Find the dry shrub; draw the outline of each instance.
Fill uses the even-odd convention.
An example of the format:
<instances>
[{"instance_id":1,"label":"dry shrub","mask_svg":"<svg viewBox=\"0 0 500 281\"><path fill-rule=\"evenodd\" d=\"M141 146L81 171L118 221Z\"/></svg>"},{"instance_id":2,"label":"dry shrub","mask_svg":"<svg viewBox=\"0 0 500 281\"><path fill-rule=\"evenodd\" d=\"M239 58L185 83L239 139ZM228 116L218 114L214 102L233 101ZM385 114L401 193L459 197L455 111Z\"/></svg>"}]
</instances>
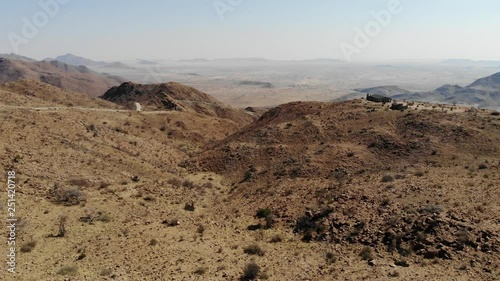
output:
<instances>
[{"instance_id":1,"label":"dry shrub","mask_svg":"<svg viewBox=\"0 0 500 281\"><path fill-rule=\"evenodd\" d=\"M66 206L71 206L78 205L85 201L85 197L83 193L79 189L73 188L66 188L56 184L53 188L50 189L48 193L48 197L52 202Z\"/></svg>"},{"instance_id":2,"label":"dry shrub","mask_svg":"<svg viewBox=\"0 0 500 281\"><path fill-rule=\"evenodd\" d=\"M244 269L243 274L240 278L241 281L247 281L254 280L258 277L260 272L260 267L254 262L250 262L252 263L247 264Z\"/></svg>"},{"instance_id":3,"label":"dry shrub","mask_svg":"<svg viewBox=\"0 0 500 281\"><path fill-rule=\"evenodd\" d=\"M78 178L76 179L72 179L68 181L69 184L74 186L83 187L90 187L92 185L91 181L88 180L83 178Z\"/></svg>"},{"instance_id":4,"label":"dry shrub","mask_svg":"<svg viewBox=\"0 0 500 281\"><path fill-rule=\"evenodd\" d=\"M262 256L266 253L260 248L260 246L256 244L252 244L244 248L244 253L248 254L249 255L255 255Z\"/></svg>"},{"instance_id":5,"label":"dry shrub","mask_svg":"<svg viewBox=\"0 0 500 281\"><path fill-rule=\"evenodd\" d=\"M76 276L78 270L76 266L63 266L57 273L57 274L65 276Z\"/></svg>"}]
</instances>

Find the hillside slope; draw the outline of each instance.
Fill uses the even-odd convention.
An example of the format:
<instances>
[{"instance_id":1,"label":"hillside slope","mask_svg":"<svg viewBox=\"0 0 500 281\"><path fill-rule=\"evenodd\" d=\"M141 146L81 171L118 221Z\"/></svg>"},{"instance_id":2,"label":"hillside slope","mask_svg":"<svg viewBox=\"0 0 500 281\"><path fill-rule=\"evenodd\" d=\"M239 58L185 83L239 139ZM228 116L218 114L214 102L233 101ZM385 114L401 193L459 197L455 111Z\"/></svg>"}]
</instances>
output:
<instances>
[{"instance_id":1,"label":"hillside slope","mask_svg":"<svg viewBox=\"0 0 500 281\"><path fill-rule=\"evenodd\" d=\"M0 156L4 171L11 170L16 171L18 224L17 233L18 272L14 277L5 270L0 273L0 280L35 280L46 281L95 279L138 280L170 280L172 275L192 277L200 256L204 256L221 242L229 249L227 242L209 238L217 228L213 224L217 210L210 207L226 191L218 176L186 172L183 163L207 145L223 139L240 128L234 121L200 114L191 111L137 112L117 109L118 105L99 99L90 98L82 94L71 93L37 81L17 81L0 85ZM197 232L198 225L205 225L207 242L198 246L189 239L179 241L180 237L190 237ZM244 264L242 259L241 265L224 273L236 278ZM184 204L192 203L196 205L196 212L183 211ZM180 264L184 273L172 273L164 267L172 268ZM177 219L181 222L178 227L167 227L168 221ZM56 225L64 218L64 234ZM140 261L148 263L148 268L140 269ZM5 189L0 194L2 198L8 198ZM174 257L184 258L183 266Z\"/></svg>"},{"instance_id":2,"label":"hillside slope","mask_svg":"<svg viewBox=\"0 0 500 281\"><path fill-rule=\"evenodd\" d=\"M274 223L291 230L305 242L316 241L327 245L331 243L360 251L365 246L367 259L376 259L375 266L401 260L411 265L411 270L405 273L406 280L423 280L418 271L426 267L426 260L447 260L446 265L435 266L441 271L433 279L444 280L461 274L451 269L460 267L462 263L474 260L477 264L467 268L472 279L494 280L500 272L493 270L491 265L500 262L500 229L496 218L500 210L497 198L500 194L496 188L500 183L500 118L487 111L462 112L445 106L426 109L417 103L407 112L389 111L388 107L360 100L340 103L326 103L300 102L282 105L267 112L258 120L189 161L192 169L220 174L232 188L228 210L238 208L240 213L251 214L260 208L270 208L275 216ZM383 280L382 276L377 275L370 279Z\"/></svg>"},{"instance_id":3,"label":"hillside slope","mask_svg":"<svg viewBox=\"0 0 500 281\"><path fill-rule=\"evenodd\" d=\"M273 108L254 122L239 122L216 116L216 101L187 87L174 84L145 86L127 85L133 90L116 102L125 104L144 95L150 96L141 101L155 111L136 112L110 102L72 93L35 81L18 81L0 86L0 157L5 171L15 170L17 189L17 275L0 270L0 280L65 281L72 280L247 280L249 263L258 265L258 278L266 280L499 280L499 244L500 118L491 112L415 104L408 112L391 111L384 106L359 100L340 103L297 102ZM165 96L181 110L169 110L161 107ZM197 111L198 105L207 105L210 114ZM1 189L0 196L7 199L7 190Z\"/></svg>"},{"instance_id":4,"label":"hillside slope","mask_svg":"<svg viewBox=\"0 0 500 281\"><path fill-rule=\"evenodd\" d=\"M11 60L0 58L0 83L11 82L26 79L37 80L63 89L86 94L92 97L96 97L102 95L106 90L123 82L121 78L112 76L107 76L93 71L84 66L74 66L65 64L61 62L55 61L28 62L24 61Z\"/></svg>"},{"instance_id":5,"label":"hillside slope","mask_svg":"<svg viewBox=\"0 0 500 281\"><path fill-rule=\"evenodd\" d=\"M87 95L81 93L71 92L39 81L31 80L16 80L18 81L0 84L0 106L7 106L14 107L18 106L27 107L79 107L92 108L115 109L122 109L120 106L104 100L90 97Z\"/></svg>"}]
</instances>

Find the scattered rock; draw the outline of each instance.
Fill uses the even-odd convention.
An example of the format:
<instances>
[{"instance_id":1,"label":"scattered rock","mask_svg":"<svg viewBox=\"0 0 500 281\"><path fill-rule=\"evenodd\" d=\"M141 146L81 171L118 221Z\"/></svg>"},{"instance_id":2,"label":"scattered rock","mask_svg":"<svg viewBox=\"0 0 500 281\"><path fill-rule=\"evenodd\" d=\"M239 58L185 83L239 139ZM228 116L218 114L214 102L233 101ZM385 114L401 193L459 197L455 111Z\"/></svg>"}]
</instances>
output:
<instances>
[{"instance_id":1,"label":"scattered rock","mask_svg":"<svg viewBox=\"0 0 500 281\"><path fill-rule=\"evenodd\" d=\"M169 227L174 227L180 225L180 223L177 219L174 219L170 220L166 220L162 221L162 225L163 224Z\"/></svg>"},{"instance_id":2,"label":"scattered rock","mask_svg":"<svg viewBox=\"0 0 500 281\"><path fill-rule=\"evenodd\" d=\"M398 266L404 267L408 267L410 266L408 262L404 260L397 260L396 262L395 260L395 265Z\"/></svg>"}]
</instances>

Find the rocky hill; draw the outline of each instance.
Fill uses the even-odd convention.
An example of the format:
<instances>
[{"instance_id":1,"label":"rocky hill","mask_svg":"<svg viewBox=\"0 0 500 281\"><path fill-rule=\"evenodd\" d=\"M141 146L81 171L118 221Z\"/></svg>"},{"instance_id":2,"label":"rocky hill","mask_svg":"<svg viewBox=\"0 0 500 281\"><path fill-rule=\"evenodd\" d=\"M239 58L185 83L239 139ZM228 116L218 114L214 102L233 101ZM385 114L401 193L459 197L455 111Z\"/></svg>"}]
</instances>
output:
<instances>
[{"instance_id":1,"label":"rocky hill","mask_svg":"<svg viewBox=\"0 0 500 281\"><path fill-rule=\"evenodd\" d=\"M494 280L493 276L485 272L491 272L491 265L500 261L499 229L495 216L500 210L489 198L498 192L493 190L500 180L496 175L500 170L500 119L489 111L475 111L465 112L445 106L423 109L423 105L416 104L407 112L388 111L387 107L360 100L339 103L323 103L301 102L283 105L268 111L260 119L192 159L191 168L223 175L231 187L231 203L244 213L249 214L260 208L271 208L274 214L274 223L292 230L305 242L315 241L362 247L360 254L374 266L394 262L410 266L415 274L426 260L442 260L458 264L473 261L482 266L466 267L480 279ZM435 280L447 280L448 277L439 275ZM423 278L413 274L415 280Z\"/></svg>"},{"instance_id":2,"label":"rocky hill","mask_svg":"<svg viewBox=\"0 0 500 281\"><path fill-rule=\"evenodd\" d=\"M241 124L249 124L254 118L252 114L246 111L230 107L218 101L214 98L194 88L173 82L158 84L149 84L147 85L128 82L109 89L101 98L129 108L135 108L134 102L140 103L144 110L169 110L193 112L214 117L229 119Z\"/></svg>"},{"instance_id":3,"label":"rocky hill","mask_svg":"<svg viewBox=\"0 0 500 281\"><path fill-rule=\"evenodd\" d=\"M19 80L28 79L40 81L63 89L86 94L92 97L96 97L101 95L112 86L118 85L123 81L121 78L97 73L84 66L76 66L70 65L57 61L50 61L30 62L0 58L0 83L10 82Z\"/></svg>"},{"instance_id":4,"label":"rocky hill","mask_svg":"<svg viewBox=\"0 0 500 281\"><path fill-rule=\"evenodd\" d=\"M392 86L386 86L363 89L356 89L358 93L375 93L389 96L395 99L432 102L436 103L457 104L476 106L483 108L487 108L491 109L500 110L500 73L497 73L490 76L483 78L477 80L471 84L465 87L457 85L444 85L432 91L424 92L414 92ZM347 97L359 97L359 94L351 94Z\"/></svg>"},{"instance_id":5,"label":"rocky hill","mask_svg":"<svg viewBox=\"0 0 500 281\"><path fill-rule=\"evenodd\" d=\"M391 111L385 106L360 100L338 103L296 102L271 109L253 122L238 110L228 109L236 118L229 119L217 107L226 108L210 97L189 87L174 83L151 85L124 84L110 92L108 97L118 104L74 93L37 81L17 81L0 85L0 145L3 170L16 172L17 194L17 280L258 280L488 280L499 280L499 227L500 117L488 111L415 103L407 112ZM125 107L131 100L145 103L146 111L136 112ZM13 280L5 271L0 271L0 280ZM1 190L2 197L7 198L7 190ZM262 110L249 108L250 114Z\"/></svg>"}]
</instances>

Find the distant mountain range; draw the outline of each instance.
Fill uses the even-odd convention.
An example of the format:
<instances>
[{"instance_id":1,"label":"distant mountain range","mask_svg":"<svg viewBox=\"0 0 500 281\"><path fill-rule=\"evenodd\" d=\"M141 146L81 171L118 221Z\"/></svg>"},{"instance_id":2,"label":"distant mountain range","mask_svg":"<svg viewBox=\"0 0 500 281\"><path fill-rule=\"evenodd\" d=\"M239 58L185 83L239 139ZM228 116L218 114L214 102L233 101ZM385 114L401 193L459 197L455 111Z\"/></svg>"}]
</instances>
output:
<instances>
[{"instance_id":1,"label":"distant mountain range","mask_svg":"<svg viewBox=\"0 0 500 281\"><path fill-rule=\"evenodd\" d=\"M320 58L300 60L274 60L263 58L228 58L214 59L196 58L194 59L190 59L178 60L178 62L193 63L218 63L216 62L223 63L291 63L289 62L298 63L313 63L317 64L319 63L323 64L334 63L340 63L345 62L337 59L325 58Z\"/></svg>"},{"instance_id":2,"label":"distant mountain range","mask_svg":"<svg viewBox=\"0 0 500 281\"><path fill-rule=\"evenodd\" d=\"M491 68L500 68L500 61L487 61L483 60L479 61L466 59L447 59L449 60L442 61L441 64L446 65L461 67L472 67Z\"/></svg>"},{"instance_id":3,"label":"distant mountain range","mask_svg":"<svg viewBox=\"0 0 500 281\"><path fill-rule=\"evenodd\" d=\"M394 98L394 99L444 103L451 104L459 104L477 106L484 108L489 108L496 109L500 108L500 72L477 80L465 87L458 85L444 85L432 91L424 92L417 92L411 91L395 86L385 86L361 89L356 89L355 92L340 99L357 98L369 94L378 94Z\"/></svg>"},{"instance_id":4,"label":"distant mountain range","mask_svg":"<svg viewBox=\"0 0 500 281\"><path fill-rule=\"evenodd\" d=\"M79 66L107 68L133 68L120 62L111 62L97 61L68 53L64 55L53 58L45 58L44 61L58 61L70 65Z\"/></svg>"}]
</instances>

